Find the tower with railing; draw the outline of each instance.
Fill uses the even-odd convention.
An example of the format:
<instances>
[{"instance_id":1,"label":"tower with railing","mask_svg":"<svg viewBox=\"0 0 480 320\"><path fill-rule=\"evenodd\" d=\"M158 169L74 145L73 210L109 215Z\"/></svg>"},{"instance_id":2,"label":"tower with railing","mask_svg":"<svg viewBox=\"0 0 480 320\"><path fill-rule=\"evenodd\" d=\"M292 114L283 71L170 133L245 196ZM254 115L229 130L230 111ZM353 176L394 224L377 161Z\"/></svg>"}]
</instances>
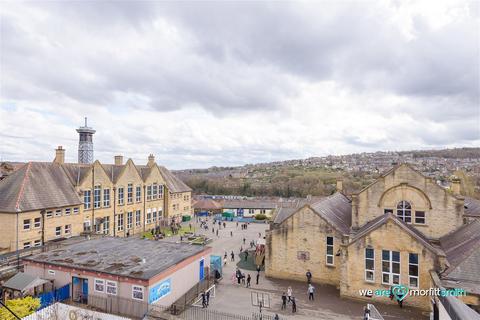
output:
<instances>
[{"instance_id":1,"label":"tower with railing","mask_svg":"<svg viewBox=\"0 0 480 320\"><path fill-rule=\"evenodd\" d=\"M93 142L93 135L96 131L92 128L87 126L87 119L85 116L85 125L75 130L79 133L78 159L78 163L92 163L94 159Z\"/></svg>"}]
</instances>

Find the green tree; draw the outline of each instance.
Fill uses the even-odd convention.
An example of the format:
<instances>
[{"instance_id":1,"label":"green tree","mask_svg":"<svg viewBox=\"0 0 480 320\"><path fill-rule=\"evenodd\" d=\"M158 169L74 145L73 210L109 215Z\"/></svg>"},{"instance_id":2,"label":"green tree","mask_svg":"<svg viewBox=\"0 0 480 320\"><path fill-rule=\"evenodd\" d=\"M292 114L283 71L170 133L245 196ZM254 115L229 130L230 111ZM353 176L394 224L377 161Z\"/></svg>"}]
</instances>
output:
<instances>
[{"instance_id":1,"label":"green tree","mask_svg":"<svg viewBox=\"0 0 480 320\"><path fill-rule=\"evenodd\" d=\"M14 312L18 317L22 318L27 316L35 312L40 306L40 298L27 297L23 298L7 300L6 304L8 308ZM4 306L0 310L0 319L5 320L14 320L16 319Z\"/></svg>"}]
</instances>

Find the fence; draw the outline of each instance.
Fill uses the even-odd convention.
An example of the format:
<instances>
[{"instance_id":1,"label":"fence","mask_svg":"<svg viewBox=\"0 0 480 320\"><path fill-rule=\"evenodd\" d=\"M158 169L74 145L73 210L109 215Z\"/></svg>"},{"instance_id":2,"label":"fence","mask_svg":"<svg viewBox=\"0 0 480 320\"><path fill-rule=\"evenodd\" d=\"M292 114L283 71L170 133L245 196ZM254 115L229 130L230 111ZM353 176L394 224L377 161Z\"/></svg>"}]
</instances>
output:
<instances>
[{"instance_id":1,"label":"fence","mask_svg":"<svg viewBox=\"0 0 480 320\"><path fill-rule=\"evenodd\" d=\"M73 306L60 303L55 303L32 314L21 319L24 320L59 320L72 319L107 320L131 320L128 318L122 317L104 313L102 313Z\"/></svg>"},{"instance_id":2,"label":"fence","mask_svg":"<svg viewBox=\"0 0 480 320\"><path fill-rule=\"evenodd\" d=\"M54 303L55 302L60 302L66 300L70 298L70 285L68 284L63 287L59 288L52 291L43 293L39 295L41 306L40 304L40 309L44 308Z\"/></svg>"},{"instance_id":3,"label":"fence","mask_svg":"<svg viewBox=\"0 0 480 320\"><path fill-rule=\"evenodd\" d=\"M173 314L178 314L182 312L198 298L201 294L214 285L214 277L210 276L198 283L193 287L185 294L174 303L171 307Z\"/></svg>"},{"instance_id":4,"label":"fence","mask_svg":"<svg viewBox=\"0 0 480 320\"><path fill-rule=\"evenodd\" d=\"M148 310L148 304L145 302L124 298L116 296L99 296L88 294L88 304L89 306L104 312L120 315L128 317L138 318L142 318L146 314Z\"/></svg>"},{"instance_id":5,"label":"fence","mask_svg":"<svg viewBox=\"0 0 480 320\"><path fill-rule=\"evenodd\" d=\"M185 310L180 314L172 316L171 313L171 309L167 307L157 306L151 306L151 308L148 315L152 317L152 319L164 319L187 320L276 320L274 315L270 315L268 314L255 312L250 315L242 315L201 308L202 307L190 307ZM282 320L287 319L283 317L280 317L277 319Z\"/></svg>"},{"instance_id":6,"label":"fence","mask_svg":"<svg viewBox=\"0 0 480 320\"><path fill-rule=\"evenodd\" d=\"M368 312L366 314L366 319L371 320L384 320L383 316L380 313L373 304L367 304L367 308Z\"/></svg>"}]
</instances>

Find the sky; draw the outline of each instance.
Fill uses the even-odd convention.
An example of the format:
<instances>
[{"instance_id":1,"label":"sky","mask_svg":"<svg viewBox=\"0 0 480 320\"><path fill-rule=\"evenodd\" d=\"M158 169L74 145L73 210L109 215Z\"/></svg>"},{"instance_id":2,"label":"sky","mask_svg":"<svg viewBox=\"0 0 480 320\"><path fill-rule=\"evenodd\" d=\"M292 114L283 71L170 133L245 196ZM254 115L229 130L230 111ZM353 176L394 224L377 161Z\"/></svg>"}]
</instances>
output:
<instances>
[{"instance_id":1,"label":"sky","mask_svg":"<svg viewBox=\"0 0 480 320\"><path fill-rule=\"evenodd\" d=\"M0 11L0 161L52 161L56 146L63 145L68 163L77 161L78 136L75 129L83 124L85 116L96 131L94 138L95 159L112 164L114 155L120 154L142 165L153 152L158 163L173 169L225 166L361 152L480 146L480 1L407 1L231 2L132 2L125 1L3 2Z\"/></svg>"}]
</instances>

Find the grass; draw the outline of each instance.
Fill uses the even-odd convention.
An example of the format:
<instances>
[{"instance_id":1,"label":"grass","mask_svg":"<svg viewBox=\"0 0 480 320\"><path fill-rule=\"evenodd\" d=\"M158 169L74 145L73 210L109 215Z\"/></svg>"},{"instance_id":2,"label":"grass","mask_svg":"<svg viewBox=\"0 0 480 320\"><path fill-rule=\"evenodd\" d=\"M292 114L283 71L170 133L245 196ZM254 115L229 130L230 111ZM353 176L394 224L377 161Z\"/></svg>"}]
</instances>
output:
<instances>
[{"instance_id":1,"label":"grass","mask_svg":"<svg viewBox=\"0 0 480 320\"><path fill-rule=\"evenodd\" d=\"M182 226L177 235L185 235L185 233L191 232L195 232L195 228L193 225L191 230L188 226ZM171 230L169 227L165 227L160 229L162 233L164 233L166 237L169 237L173 235ZM148 239L153 239L153 237L150 231L148 231L144 233L143 236Z\"/></svg>"}]
</instances>

